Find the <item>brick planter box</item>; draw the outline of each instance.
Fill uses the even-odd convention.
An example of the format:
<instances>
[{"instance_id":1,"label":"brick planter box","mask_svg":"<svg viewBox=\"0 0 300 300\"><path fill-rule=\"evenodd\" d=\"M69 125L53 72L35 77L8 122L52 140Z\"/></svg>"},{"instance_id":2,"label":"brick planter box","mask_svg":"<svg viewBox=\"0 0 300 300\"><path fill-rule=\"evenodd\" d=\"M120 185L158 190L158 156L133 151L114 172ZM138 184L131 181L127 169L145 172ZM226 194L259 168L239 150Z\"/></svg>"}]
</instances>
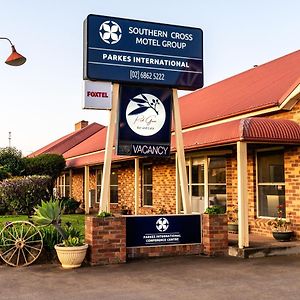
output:
<instances>
[{"instance_id":1,"label":"brick planter box","mask_svg":"<svg viewBox=\"0 0 300 300\"><path fill-rule=\"evenodd\" d=\"M89 246L87 256L88 263L91 265L102 265L107 264L126 263L126 222L125 218L121 217L110 217L102 218L91 216L86 216L85 223L85 241Z\"/></svg>"},{"instance_id":2,"label":"brick planter box","mask_svg":"<svg viewBox=\"0 0 300 300\"><path fill-rule=\"evenodd\" d=\"M218 215L213 215L203 214L202 224L203 228L203 254L210 256L222 256L228 254L228 223L226 214Z\"/></svg>"}]
</instances>

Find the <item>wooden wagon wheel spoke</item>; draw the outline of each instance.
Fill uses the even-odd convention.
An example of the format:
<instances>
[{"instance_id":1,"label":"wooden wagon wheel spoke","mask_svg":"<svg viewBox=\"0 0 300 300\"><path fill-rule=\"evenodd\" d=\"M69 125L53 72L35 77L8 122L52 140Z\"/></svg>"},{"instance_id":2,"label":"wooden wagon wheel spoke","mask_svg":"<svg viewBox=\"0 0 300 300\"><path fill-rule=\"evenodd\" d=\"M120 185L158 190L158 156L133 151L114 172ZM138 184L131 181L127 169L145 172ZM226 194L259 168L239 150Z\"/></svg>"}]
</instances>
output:
<instances>
[{"instance_id":1,"label":"wooden wagon wheel spoke","mask_svg":"<svg viewBox=\"0 0 300 300\"><path fill-rule=\"evenodd\" d=\"M18 249L17 263L16 263L18 266L19 262L21 249Z\"/></svg>"},{"instance_id":2,"label":"wooden wagon wheel spoke","mask_svg":"<svg viewBox=\"0 0 300 300\"><path fill-rule=\"evenodd\" d=\"M40 232L36 232L34 233L23 241L27 242L26 241L34 236Z\"/></svg>"},{"instance_id":3,"label":"wooden wagon wheel spoke","mask_svg":"<svg viewBox=\"0 0 300 300\"><path fill-rule=\"evenodd\" d=\"M11 248L10 248L1 254L1 256L4 256L15 248L17 248L15 246Z\"/></svg>"},{"instance_id":4,"label":"wooden wagon wheel spoke","mask_svg":"<svg viewBox=\"0 0 300 300\"><path fill-rule=\"evenodd\" d=\"M29 223L31 225L28 229L26 233L23 238L24 239L25 239L32 226L32 224L28 222L26 223Z\"/></svg>"},{"instance_id":5,"label":"wooden wagon wheel spoke","mask_svg":"<svg viewBox=\"0 0 300 300\"><path fill-rule=\"evenodd\" d=\"M38 251L41 249L39 248L34 247L27 245L26 244L24 248L28 251L27 248L33 249Z\"/></svg>"},{"instance_id":6,"label":"wooden wagon wheel spoke","mask_svg":"<svg viewBox=\"0 0 300 300\"><path fill-rule=\"evenodd\" d=\"M25 254L23 250L24 249L21 249L25 262L26 266L28 264Z\"/></svg>"},{"instance_id":7,"label":"wooden wagon wheel spoke","mask_svg":"<svg viewBox=\"0 0 300 300\"><path fill-rule=\"evenodd\" d=\"M6 242L4 246L15 246L15 243L11 244L6 244Z\"/></svg>"},{"instance_id":8,"label":"wooden wagon wheel spoke","mask_svg":"<svg viewBox=\"0 0 300 300\"><path fill-rule=\"evenodd\" d=\"M14 240L15 238L15 237L9 230L9 228L7 231L11 236ZM9 226L10 226L10 225L9 224Z\"/></svg>"},{"instance_id":9,"label":"wooden wagon wheel spoke","mask_svg":"<svg viewBox=\"0 0 300 300\"><path fill-rule=\"evenodd\" d=\"M33 243L37 243L43 241L41 240L34 240L32 241L26 241L26 244Z\"/></svg>"},{"instance_id":10,"label":"wooden wagon wheel spoke","mask_svg":"<svg viewBox=\"0 0 300 300\"><path fill-rule=\"evenodd\" d=\"M25 247L23 249L27 251L28 254L34 258L36 257Z\"/></svg>"},{"instance_id":11,"label":"wooden wagon wheel spoke","mask_svg":"<svg viewBox=\"0 0 300 300\"><path fill-rule=\"evenodd\" d=\"M14 241L16 240L9 239L4 237L3 240L8 241L16 242Z\"/></svg>"},{"instance_id":12,"label":"wooden wagon wheel spoke","mask_svg":"<svg viewBox=\"0 0 300 300\"><path fill-rule=\"evenodd\" d=\"M39 230L32 223L25 221L16 221L6 225L0 233L1 244L0 245L0 255L3 260L8 264L12 266L25 266L29 265L35 261L39 256L42 250L43 245L43 241L42 236Z\"/></svg>"},{"instance_id":13,"label":"wooden wagon wheel spoke","mask_svg":"<svg viewBox=\"0 0 300 300\"><path fill-rule=\"evenodd\" d=\"M15 237L19 238L18 230L17 229L14 225L13 223L12 230L15 231Z\"/></svg>"},{"instance_id":14,"label":"wooden wagon wheel spoke","mask_svg":"<svg viewBox=\"0 0 300 300\"><path fill-rule=\"evenodd\" d=\"M10 262L12 258L18 249L19 248L16 248L8 260Z\"/></svg>"}]
</instances>

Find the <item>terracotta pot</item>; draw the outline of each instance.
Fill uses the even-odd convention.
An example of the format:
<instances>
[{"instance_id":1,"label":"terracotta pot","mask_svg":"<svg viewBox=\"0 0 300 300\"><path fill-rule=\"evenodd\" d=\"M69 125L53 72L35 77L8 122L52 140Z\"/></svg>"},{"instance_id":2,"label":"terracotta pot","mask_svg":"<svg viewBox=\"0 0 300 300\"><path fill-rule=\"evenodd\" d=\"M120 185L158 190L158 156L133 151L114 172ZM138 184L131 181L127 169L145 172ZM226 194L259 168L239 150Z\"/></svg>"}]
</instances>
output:
<instances>
[{"instance_id":1,"label":"terracotta pot","mask_svg":"<svg viewBox=\"0 0 300 300\"><path fill-rule=\"evenodd\" d=\"M64 244L59 244L54 246L57 253L57 255L64 269L69 269L76 268L80 267L86 255L88 244L85 244L82 246L66 247L62 245Z\"/></svg>"},{"instance_id":2,"label":"terracotta pot","mask_svg":"<svg viewBox=\"0 0 300 300\"><path fill-rule=\"evenodd\" d=\"M282 242L286 241L290 241L293 235L293 231L284 231L286 232L280 231L273 231L272 233L274 238L279 241L283 241Z\"/></svg>"}]
</instances>

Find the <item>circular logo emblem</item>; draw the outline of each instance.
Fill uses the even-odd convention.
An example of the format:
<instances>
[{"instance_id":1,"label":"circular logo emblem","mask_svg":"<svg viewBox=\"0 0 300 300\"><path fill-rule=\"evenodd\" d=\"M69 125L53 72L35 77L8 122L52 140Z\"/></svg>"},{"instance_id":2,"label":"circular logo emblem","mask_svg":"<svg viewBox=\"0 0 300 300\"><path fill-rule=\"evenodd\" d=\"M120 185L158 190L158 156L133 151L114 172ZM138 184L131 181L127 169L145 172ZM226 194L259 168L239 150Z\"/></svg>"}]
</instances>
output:
<instances>
[{"instance_id":1,"label":"circular logo emblem","mask_svg":"<svg viewBox=\"0 0 300 300\"><path fill-rule=\"evenodd\" d=\"M169 226L169 222L166 218L162 217L158 219L156 223L156 227L158 231L163 232L167 230Z\"/></svg>"},{"instance_id":2,"label":"circular logo emblem","mask_svg":"<svg viewBox=\"0 0 300 300\"><path fill-rule=\"evenodd\" d=\"M160 131L164 124L166 119L166 114L164 106L162 102L156 96L149 94L140 94L132 98L127 106L126 113L126 119L129 126L133 131L139 135L144 136L151 136L155 134Z\"/></svg>"},{"instance_id":3,"label":"circular logo emblem","mask_svg":"<svg viewBox=\"0 0 300 300\"><path fill-rule=\"evenodd\" d=\"M106 21L102 23L99 29L99 33L101 38L105 43L110 44L116 44L121 39L122 35L122 31L120 27L116 22L112 21Z\"/></svg>"}]
</instances>

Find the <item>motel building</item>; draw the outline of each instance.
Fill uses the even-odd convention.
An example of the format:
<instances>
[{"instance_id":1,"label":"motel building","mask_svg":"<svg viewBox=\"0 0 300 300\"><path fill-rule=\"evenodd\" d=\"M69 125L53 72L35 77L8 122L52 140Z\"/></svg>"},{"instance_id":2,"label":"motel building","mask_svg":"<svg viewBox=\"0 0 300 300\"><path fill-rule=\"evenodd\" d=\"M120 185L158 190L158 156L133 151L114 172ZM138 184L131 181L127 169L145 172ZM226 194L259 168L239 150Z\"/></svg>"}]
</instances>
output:
<instances>
[{"instance_id":1,"label":"motel building","mask_svg":"<svg viewBox=\"0 0 300 300\"><path fill-rule=\"evenodd\" d=\"M282 206L284 216L290 219L297 239L300 239L300 56L300 50L294 52L241 73L184 96L179 99L188 180L189 196L193 213L202 213L209 205L219 205L229 210L238 208L239 244L241 248L249 246L249 232L264 236L271 236L271 228L268 222L276 217L278 204ZM179 214L183 212L176 160L175 138L172 133L171 156L167 158L130 157L113 155L110 182L110 211L119 212L125 208L130 209L131 214L143 215L156 214ZM99 124L82 121L75 125L75 131L34 152L31 156L47 153L63 154L67 164L64 172L57 181L57 193L61 196L71 197L81 202L87 214L98 212L101 187L104 153L107 129Z\"/></svg>"}]
</instances>

